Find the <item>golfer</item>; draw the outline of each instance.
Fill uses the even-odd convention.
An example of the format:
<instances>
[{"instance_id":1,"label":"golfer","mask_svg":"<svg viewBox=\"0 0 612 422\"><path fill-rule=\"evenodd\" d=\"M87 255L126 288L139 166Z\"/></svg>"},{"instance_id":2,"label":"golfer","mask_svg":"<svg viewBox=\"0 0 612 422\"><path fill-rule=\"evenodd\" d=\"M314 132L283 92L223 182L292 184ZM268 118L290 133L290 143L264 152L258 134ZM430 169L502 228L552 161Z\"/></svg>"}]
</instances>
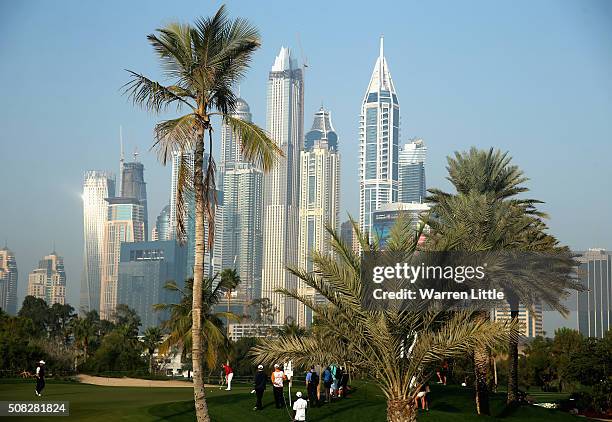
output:
<instances>
[{"instance_id":1,"label":"golfer","mask_svg":"<svg viewBox=\"0 0 612 422\"><path fill-rule=\"evenodd\" d=\"M225 371L225 376L227 384L227 388L224 390L229 391L231 390L231 383L233 376L233 370L229 365L224 363L222 366L224 371Z\"/></svg>"},{"instance_id":2,"label":"golfer","mask_svg":"<svg viewBox=\"0 0 612 422\"><path fill-rule=\"evenodd\" d=\"M45 386L45 362L42 360L40 360L36 370L36 387L35 391L36 395L40 397L42 396L42 392Z\"/></svg>"}]
</instances>

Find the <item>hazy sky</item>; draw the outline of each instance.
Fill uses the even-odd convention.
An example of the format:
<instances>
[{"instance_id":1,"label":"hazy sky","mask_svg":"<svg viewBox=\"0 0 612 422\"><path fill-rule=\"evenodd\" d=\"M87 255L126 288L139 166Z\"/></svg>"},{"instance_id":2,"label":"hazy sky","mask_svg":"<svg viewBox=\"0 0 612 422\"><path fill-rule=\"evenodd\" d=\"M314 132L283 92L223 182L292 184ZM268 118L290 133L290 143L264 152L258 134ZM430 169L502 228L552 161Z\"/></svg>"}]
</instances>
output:
<instances>
[{"instance_id":1,"label":"hazy sky","mask_svg":"<svg viewBox=\"0 0 612 422\"><path fill-rule=\"evenodd\" d=\"M448 188L445 178L445 157L456 150L494 146L508 151L530 178L531 196L545 201L552 232L574 249L612 246L612 1L404 1L376 3L375 2L287 1L228 1L230 15L246 17L261 29L263 44L240 91L249 103L256 123L265 124L266 76L281 45L293 47L298 58L307 57L305 127L309 129L314 113L322 103L331 110L342 156L342 210L358 215L358 121L360 104L378 53L378 37L384 33L386 54L401 106L401 142L418 135L428 144L427 185ZM214 13L220 3L204 1L89 2L77 1L5 1L0 2L0 79L2 83L0 110L0 240L16 252L19 271L19 301L25 296L28 273L55 242L58 253L65 257L69 302L78 304L82 259L82 216L80 195L83 172L89 169L118 170L120 124L128 153L137 148L145 166L151 224L169 197L169 168L162 167L149 149L156 117L134 108L121 93L120 86L128 80L127 68L158 78L160 71L145 35L173 20L192 21L195 17Z\"/></svg>"}]
</instances>

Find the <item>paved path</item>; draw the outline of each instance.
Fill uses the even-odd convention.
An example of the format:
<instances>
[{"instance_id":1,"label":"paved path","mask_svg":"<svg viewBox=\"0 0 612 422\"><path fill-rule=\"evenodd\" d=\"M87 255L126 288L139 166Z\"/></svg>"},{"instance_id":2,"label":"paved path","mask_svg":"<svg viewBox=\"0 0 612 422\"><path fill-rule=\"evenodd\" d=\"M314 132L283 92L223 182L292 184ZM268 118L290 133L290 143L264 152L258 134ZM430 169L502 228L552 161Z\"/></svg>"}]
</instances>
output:
<instances>
[{"instance_id":1,"label":"paved path","mask_svg":"<svg viewBox=\"0 0 612 422\"><path fill-rule=\"evenodd\" d=\"M82 374L76 376L77 380L82 383L104 386L133 387L176 387L193 388L192 382L176 380L150 380L124 377L122 378L113 378L93 376Z\"/></svg>"}]
</instances>

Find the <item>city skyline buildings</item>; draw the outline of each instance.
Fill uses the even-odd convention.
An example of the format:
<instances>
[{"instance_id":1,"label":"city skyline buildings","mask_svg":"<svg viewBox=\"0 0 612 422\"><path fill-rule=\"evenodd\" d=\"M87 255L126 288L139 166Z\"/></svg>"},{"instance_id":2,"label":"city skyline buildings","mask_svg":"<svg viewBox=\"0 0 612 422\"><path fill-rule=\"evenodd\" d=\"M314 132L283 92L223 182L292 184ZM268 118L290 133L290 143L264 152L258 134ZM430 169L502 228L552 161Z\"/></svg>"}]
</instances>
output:
<instances>
[{"instance_id":1,"label":"city skyline buildings","mask_svg":"<svg viewBox=\"0 0 612 422\"><path fill-rule=\"evenodd\" d=\"M297 301L275 291L280 288L297 289L298 279L285 268L296 265L298 260L299 216L299 158L303 143L304 91L303 69L298 66L297 62L288 48L282 46L268 75L266 129L270 137L275 141L285 157L264 176L263 241L262 297L269 298L273 306L278 307L277 322L283 323L289 318L295 320L297 312Z\"/></svg>"},{"instance_id":2,"label":"city skyline buildings","mask_svg":"<svg viewBox=\"0 0 612 422\"><path fill-rule=\"evenodd\" d=\"M378 57L371 75L369 83L362 101L359 123L359 175L360 187L359 216L360 226L363 232L372 233L372 213L380 208L382 204L397 202L398 198L398 160L400 129L400 107L395 88L384 53L384 39L381 35Z\"/></svg>"}]
</instances>

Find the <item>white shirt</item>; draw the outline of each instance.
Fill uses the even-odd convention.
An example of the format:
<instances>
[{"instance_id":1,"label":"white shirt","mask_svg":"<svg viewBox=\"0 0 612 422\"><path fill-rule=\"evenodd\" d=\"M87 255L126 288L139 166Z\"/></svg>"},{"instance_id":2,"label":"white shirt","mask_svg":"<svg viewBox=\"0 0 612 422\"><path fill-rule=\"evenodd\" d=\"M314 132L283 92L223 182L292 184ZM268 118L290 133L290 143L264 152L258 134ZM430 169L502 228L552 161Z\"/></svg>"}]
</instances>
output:
<instances>
[{"instance_id":1,"label":"white shirt","mask_svg":"<svg viewBox=\"0 0 612 422\"><path fill-rule=\"evenodd\" d=\"M273 380L273 386L276 387L283 387L283 379L285 375L283 371L274 371L273 374L274 379Z\"/></svg>"},{"instance_id":2,"label":"white shirt","mask_svg":"<svg viewBox=\"0 0 612 422\"><path fill-rule=\"evenodd\" d=\"M306 415L307 401L302 398L298 398L294 403L293 406L293 410L296 411L295 420L300 421L306 421Z\"/></svg>"}]
</instances>

